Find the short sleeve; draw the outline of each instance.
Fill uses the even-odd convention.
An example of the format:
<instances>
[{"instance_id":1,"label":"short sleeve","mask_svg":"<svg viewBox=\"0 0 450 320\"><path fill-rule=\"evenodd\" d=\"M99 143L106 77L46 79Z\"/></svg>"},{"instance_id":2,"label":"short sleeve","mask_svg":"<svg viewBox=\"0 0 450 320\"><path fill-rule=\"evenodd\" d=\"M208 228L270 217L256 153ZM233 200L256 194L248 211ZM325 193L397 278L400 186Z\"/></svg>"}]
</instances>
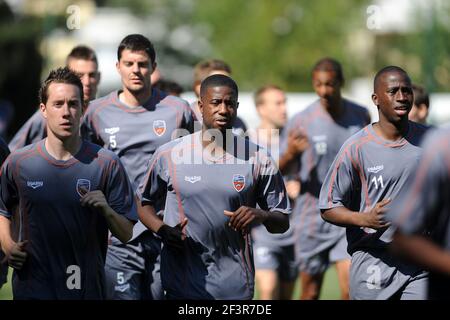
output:
<instances>
[{"instance_id":1,"label":"short sleeve","mask_svg":"<svg viewBox=\"0 0 450 320\"><path fill-rule=\"evenodd\" d=\"M82 121L80 127L80 132L83 139L87 141L91 142L103 147L104 146L104 142L99 135L99 134L95 128L93 116L94 118L94 113L92 112L92 108L88 107L82 119Z\"/></svg>"},{"instance_id":2,"label":"short sleeve","mask_svg":"<svg viewBox=\"0 0 450 320\"><path fill-rule=\"evenodd\" d=\"M354 165L356 161L352 155L351 146L344 145L334 160L327 173L321 188L319 199L319 209L329 209L343 206L350 209L355 209L355 205L360 201L355 201L354 196L360 194L360 181L357 170Z\"/></svg>"},{"instance_id":3,"label":"short sleeve","mask_svg":"<svg viewBox=\"0 0 450 320\"><path fill-rule=\"evenodd\" d=\"M256 191L256 196L257 202L261 209L268 211L278 211L287 214L292 213L283 178L274 161L266 151L262 147L257 153L257 161L256 168L257 172Z\"/></svg>"},{"instance_id":4,"label":"short sleeve","mask_svg":"<svg viewBox=\"0 0 450 320\"><path fill-rule=\"evenodd\" d=\"M149 162L146 174L139 187L136 193L138 198L141 202L142 205L151 205L155 206L157 204L163 203L165 200L167 190L168 178L168 170L167 161L160 152L156 151Z\"/></svg>"},{"instance_id":5,"label":"short sleeve","mask_svg":"<svg viewBox=\"0 0 450 320\"><path fill-rule=\"evenodd\" d=\"M105 195L109 205L115 212L124 216L133 221L138 221L137 213L134 200L134 196L131 184L123 166L119 159L116 156L109 164L108 177Z\"/></svg>"},{"instance_id":6,"label":"short sleeve","mask_svg":"<svg viewBox=\"0 0 450 320\"><path fill-rule=\"evenodd\" d=\"M9 156L3 164L1 168L0 177L0 214L9 218L11 218L11 213L13 209L18 203L18 193L17 186L14 179L13 166L11 162L13 157Z\"/></svg>"}]
</instances>

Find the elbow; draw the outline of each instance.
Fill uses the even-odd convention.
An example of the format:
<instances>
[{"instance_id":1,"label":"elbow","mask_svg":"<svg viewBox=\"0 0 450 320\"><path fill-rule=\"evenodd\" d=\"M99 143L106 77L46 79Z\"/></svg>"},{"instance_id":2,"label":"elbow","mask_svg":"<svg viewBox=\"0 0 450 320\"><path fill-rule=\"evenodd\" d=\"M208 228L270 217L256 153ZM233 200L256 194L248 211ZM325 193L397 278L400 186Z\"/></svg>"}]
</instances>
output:
<instances>
[{"instance_id":1,"label":"elbow","mask_svg":"<svg viewBox=\"0 0 450 320\"><path fill-rule=\"evenodd\" d=\"M266 227L269 232L272 233L278 233L280 234L286 232L289 228L290 226L289 217L287 214L283 214L283 219L281 219L281 221L275 225L273 225L268 228Z\"/></svg>"},{"instance_id":2,"label":"elbow","mask_svg":"<svg viewBox=\"0 0 450 320\"><path fill-rule=\"evenodd\" d=\"M320 212L321 210L321 218L325 221L329 223L333 223L330 221L329 214L329 210L325 210L321 209Z\"/></svg>"},{"instance_id":3,"label":"elbow","mask_svg":"<svg viewBox=\"0 0 450 320\"><path fill-rule=\"evenodd\" d=\"M131 240L133 233L133 224L132 222L128 220L123 229L120 235L116 235L117 238L124 244Z\"/></svg>"}]
</instances>

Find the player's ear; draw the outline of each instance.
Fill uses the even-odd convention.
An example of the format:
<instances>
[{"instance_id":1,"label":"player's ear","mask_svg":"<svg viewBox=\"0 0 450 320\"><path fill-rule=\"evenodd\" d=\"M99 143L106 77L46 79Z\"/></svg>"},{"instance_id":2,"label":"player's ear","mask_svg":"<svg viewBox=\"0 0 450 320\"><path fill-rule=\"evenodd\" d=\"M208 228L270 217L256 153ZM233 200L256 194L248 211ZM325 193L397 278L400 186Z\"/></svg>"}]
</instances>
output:
<instances>
[{"instance_id":1,"label":"player's ear","mask_svg":"<svg viewBox=\"0 0 450 320\"><path fill-rule=\"evenodd\" d=\"M198 100L198 109L199 109L201 114L203 115L203 104L200 98Z\"/></svg>"},{"instance_id":2,"label":"player's ear","mask_svg":"<svg viewBox=\"0 0 450 320\"><path fill-rule=\"evenodd\" d=\"M155 62L153 62L152 65L152 70L151 74L153 74L155 71L157 67L157 63Z\"/></svg>"},{"instance_id":3,"label":"player's ear","mask_svg":"<svg viewBox=\"0 0 450 320\"><path fill-rule=\"evenodd\" d=\"M39 107L41 112L41 114L45 117L43 118L47 119L47 114L46 105L42 103L41 102Z\"/></svg>"},{"instance_id":4,"label":"player's ear","mask_svg":"<svg viewBox=\"0 0 450 320\"><path fill-rule=\"evenodd\" d=\"M118 72L120 76L120 70L119 65L120 67L120 61L117 61L116 64L116 69Z\"/></svg>"},{"instance_id":5,"label":"player's ear","mask_svg":"<svg viewBox=\"0 0 450 320\"><path fill-rule=\"evenodd\" d=\"M376 107L377 106L378 108L378 97L374 92L372 95L372 100Z\"/></svg>"}]
</instances>

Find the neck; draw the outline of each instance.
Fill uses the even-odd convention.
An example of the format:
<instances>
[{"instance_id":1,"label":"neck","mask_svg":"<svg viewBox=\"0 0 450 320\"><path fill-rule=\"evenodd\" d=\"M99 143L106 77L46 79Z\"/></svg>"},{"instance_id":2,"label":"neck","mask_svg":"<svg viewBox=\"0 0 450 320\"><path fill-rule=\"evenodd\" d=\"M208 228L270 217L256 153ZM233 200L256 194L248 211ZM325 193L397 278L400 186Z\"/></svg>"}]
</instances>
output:
<instances>
[{"instance_id":1,"label":"neck","mask_svg":"<svg viewBox=\"0 0 450 320\"><path fill-rule=\"evenodd\" d=\"M201 137L200 137L203 148L212 151L214 150L215 153L220 152L226 152L227 146L227 134L222 132L218 133L220 132L217 130L213 130L214 134L211 134L211 130L203 126L202 129L202 133ZM231 132L231 128L230 130L226 130L230 132Z\"/></svg>"},{"instance_id":2,"label":"neck","mask_svg":"<svg viewBox=\"0 0 450 320\"><path fill-rule=\"evenodd\" d=\"M60 139L53 134L48 130L49 133L45 141L45 146L48 153L53 157L58 160L62 160L64 161L68 160L74 156L78 152L80 148L82 143L81 139L79 135L75 135L71 137L64 140Z\"/></svg>"},{"instance_id":3,"label":"neck","mask_svg":"<svg viewBox=\"0 0 450 320\"><path fill-rule=\"evenodd\" d=\"M262 129L267 130L270 132L270 130L279 129L272 123L266 120L261 120L261 121L258 127L258 130Z\"/></svg>"},{"instance_id":4,"label":"neck","mask_svg":"<svg viewBox=\"0 0 450 320\"><path fill-rule=\"evenodd\" d=\"M336 118L340 116L344 111L343 100L341 96L339 96L333 103L326 106L324 106L324 107L329 114L330 114L332 118Z\"/></svg>"},{"instance_id":5,"label":"neck","mask_svg":"<svg viewBox=\"0 0 450 320\"><path fill-rule=\"evenodd\" d=\"M136 107L144 105L150 98L152 94L152 89L147 90L137 93L133 93L128 90L128 89L124 88L122 92L119 95L119 100L124 103L128 106L132 107Z\"/></svg>"},{"instance_id":6,"label":"neck","mask_svg":"<svg viewBox=\"0 0 450 320\"><path fill-rule=\"evenodd\" d=\"M406 117L397 122L391 122L386 119L381 113L380 115L380 120L374 126L374 130L386 140L395 141L400 139L406 136L408 132L409 126L408 118Z\"/></svg>"}]
</instances>

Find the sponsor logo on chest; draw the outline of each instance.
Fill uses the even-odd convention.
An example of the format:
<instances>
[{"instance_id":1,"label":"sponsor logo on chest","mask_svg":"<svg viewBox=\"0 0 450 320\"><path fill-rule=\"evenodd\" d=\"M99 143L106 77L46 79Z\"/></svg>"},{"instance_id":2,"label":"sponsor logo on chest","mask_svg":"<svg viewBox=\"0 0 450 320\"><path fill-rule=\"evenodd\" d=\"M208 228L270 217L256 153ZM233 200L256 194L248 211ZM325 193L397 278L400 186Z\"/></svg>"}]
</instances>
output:
<instances>
[{"instance_id":1,"label":"sponsor logo on chest","mask_svg":"<svg viewBox=\"0 0 450 320\"><path fill-rule=\"evenodd\" d=\"M37 189L38 188L43 187L43 181L27 181L27 186L33 189Z\"/></svg>"},{"instance_id":2,"label":"sponsor logo on chest","mask_svg":"<svg viewBox=\"0 0 450 320\"><path fill-rule=\"evenodd\" d=\"M201 176L185 176L184 180L188 182L193 184L199 181L201 181Z\"/></svg>"},{"instance_id":3,"label":"sponsor logo on chest","mask_svg":"<svg viewBox=\"0 0 450 320\"><path fill-rule=\"evenodd\" d=\"M375 174L379 172L384 169L384 165L379 165L375 166L367 168L367 171L371 173L375 173Z\"/></svg>"},{"instance_id":4,"label":"sponsor logo on chest","mask_svg":"<svg viewBox=\"0 0 450 320\"><path fill-rule=\"evenodd\" d=\"M113 127L109 128L106 128L104 129L105 133L112 135L113 135L120 131L120 127Z\"/></svg>"}]
</instances>

